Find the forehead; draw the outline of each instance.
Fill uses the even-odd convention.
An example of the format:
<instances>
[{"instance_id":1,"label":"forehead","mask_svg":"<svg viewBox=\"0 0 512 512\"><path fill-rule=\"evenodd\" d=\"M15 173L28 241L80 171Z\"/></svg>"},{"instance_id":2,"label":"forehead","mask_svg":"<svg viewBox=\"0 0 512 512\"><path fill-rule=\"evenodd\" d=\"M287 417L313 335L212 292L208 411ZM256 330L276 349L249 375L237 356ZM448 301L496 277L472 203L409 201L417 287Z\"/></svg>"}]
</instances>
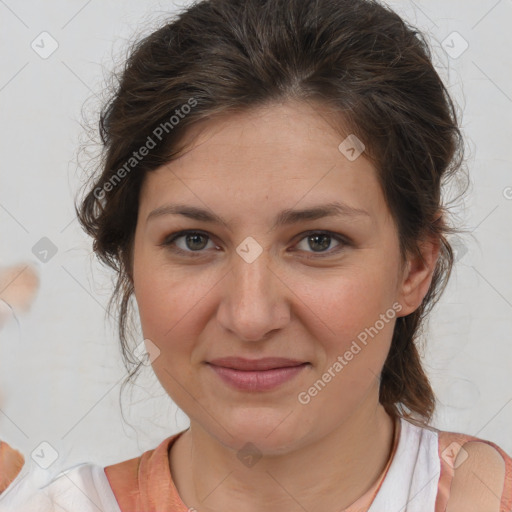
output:
<instances>
[{"instance_id":1,"label":"forehead","mask_svg":"<svg viewBox=\"0 0 512 512\"><path fill-rule=\"evenodd\" d=\"M193 151L196 159L211 155L213 164L220 158L224 164L231 159L256 158L267 163L272 160L288 162L299 161L305 157L320 159L325 151L339 158L338 146L345 136L334 125L334 117L327 112L326 108L319 105L291 101L286 103L271 104L236 113L228 113L209 119L202 120L190 127L184 137L183 142L188 146L181 158L177 160L190 160L186 155ZM260 166L263 170L273 166ZM301 166L295 165L296 170L300 170Z\"/></svg>"},{"instance_id":2,"label":"forehead","mask_svg":"<svg viewBox=\"0 0 512 512\"><path fill-rule=\"evenodd\" d=\"M189 129L183 140L186 148L179 158L146 175L141 193L141 208L146 210L161 206L165 201L179 197L198 206L208 205L212 207L229 204L260 215L262 204L267 208L291 208L296 205L303 207L321 202L341 201L355 208L364 208L374 217L378 217L386 209L374 167L363 155L352 161L338 148L348 135L337 129L332 120L325 112L313 105L297 103L289 103L262 107L199 122Z\"/></svg>"}]
</instances>

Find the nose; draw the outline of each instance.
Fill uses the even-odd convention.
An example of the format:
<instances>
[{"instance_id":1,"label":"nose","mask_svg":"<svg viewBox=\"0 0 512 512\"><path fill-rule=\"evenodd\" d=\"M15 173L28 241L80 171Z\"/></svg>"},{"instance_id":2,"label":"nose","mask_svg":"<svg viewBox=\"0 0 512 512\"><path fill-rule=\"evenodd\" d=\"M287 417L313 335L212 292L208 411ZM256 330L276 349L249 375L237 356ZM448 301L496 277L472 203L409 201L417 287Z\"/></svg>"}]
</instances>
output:
<instances>
[{"instance_id":1,"label":"nose","mask_svg":"<svg viewBox=\"0 0 512 512\"><path fill-rule=\"evenodd\" d=\"M217 318L220 324L242 341L257 341L265 339L273 332L283 328L290 320L290 300L291 293L276 269L270 265L266 250L254 261L249 263L237 255L234 259L230 272L223 281L224 285L221 302L217 311Z\"/></svg>"}]
</instances>

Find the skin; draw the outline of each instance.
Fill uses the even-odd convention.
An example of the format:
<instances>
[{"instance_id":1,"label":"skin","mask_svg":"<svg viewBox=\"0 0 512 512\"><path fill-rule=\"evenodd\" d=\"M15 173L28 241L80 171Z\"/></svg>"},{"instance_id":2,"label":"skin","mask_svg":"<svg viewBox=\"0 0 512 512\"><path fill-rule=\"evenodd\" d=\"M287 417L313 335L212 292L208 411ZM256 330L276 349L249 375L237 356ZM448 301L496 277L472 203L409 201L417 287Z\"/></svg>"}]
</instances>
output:
<instances>
[{"instance_id":1,"label":"skin","mask_svg":"<svg viewBox=\"0 0 512 512\"><path fill-rule=\"evenodd\" d=\"M287 102L197 123L187 134L188 150L179 158L146 175L141 191L133 251L133 283L144 336L161 350L151 365L170 398L190 417L190 427L170 449L170 468L183 503L200 511L341 510L363 496L382 473L392 448L393 422L378 400L379 376L389 350L396 317L389 321L331 381L305 405L298 402L298 393L308 390L349 348L360 332L373 325L395 302L401 306L400 317L415 311L428 291L440 244L426 239L421 246L425 264L415 255L401 268L397 231L378 183L375 169L363 155L351 162L337 149L343 138L318 105ZM274 390L256 393L235 390L223 382L204 361L227 356L259 357L276 356L292 358L311 363L300 373ZM276 215L284 208L302 209L338 200L366 211L369 215L329 217L271 229ZM226 220L229 227L170 214L146 219L151 211L163 205L177 202L210 210ZM249 235L259 243L263 252L249 264L235 250ZM327 230L349 239L347 245L332 238L325 251L303 232ZM236 454L248 441L255 445L262 457L251 468L241 463ZM185 229L200 230L209 236L195 241L181 237L172 245L161 245L171 234ZM172 252L173 246L187 252L183 256Z\"/></svg>"}]
</instances>

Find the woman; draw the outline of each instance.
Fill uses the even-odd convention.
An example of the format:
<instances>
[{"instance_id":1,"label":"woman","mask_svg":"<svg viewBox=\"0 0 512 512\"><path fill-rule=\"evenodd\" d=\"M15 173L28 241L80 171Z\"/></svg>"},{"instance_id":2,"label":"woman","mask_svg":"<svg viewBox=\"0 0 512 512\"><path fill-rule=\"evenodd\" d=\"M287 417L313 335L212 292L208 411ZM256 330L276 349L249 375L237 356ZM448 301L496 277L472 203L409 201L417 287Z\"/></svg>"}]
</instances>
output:
<instances>
[{"instance_id":1,"label":"woman","mask_svg":"<svg viewBox=\"0 0 512 512\"><path fill-rule=\"evenodd\" d=\"M136 458L103 468L93 464L80 465L42 489L46 506L74 504L74 510L169 511L271 510L418 511L508 511L512 509L512 459L497 444L465 434L439 431L429 425L436 401L415 345L423 321L444 288L453 263L446 209L441 200L441 184L461 169L462 143L453 103L432 64L426 42L394 12L376 2L361 0L217 0L200 2L134 46L114 95L101 114L104 163L76 211L84 229L93 237L96 255L119 273L112 306L118 298L120 338L127 362L132 361L126 320L132 295L136 301L149 360L163 388L190 419L190 427Z\"/></svg>"}]
</instances>

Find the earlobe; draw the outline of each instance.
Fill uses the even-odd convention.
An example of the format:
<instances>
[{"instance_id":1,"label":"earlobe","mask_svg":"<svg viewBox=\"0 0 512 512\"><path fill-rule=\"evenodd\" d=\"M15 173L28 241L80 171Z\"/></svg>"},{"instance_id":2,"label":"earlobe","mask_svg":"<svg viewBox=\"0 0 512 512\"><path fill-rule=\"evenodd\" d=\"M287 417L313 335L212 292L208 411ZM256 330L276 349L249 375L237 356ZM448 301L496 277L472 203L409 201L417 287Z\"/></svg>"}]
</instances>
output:
<instances>
[{"instance_id":1,"label":"earlobe","mask_svg":"<svg viewBox=\"0 0 512 512\"><path fill-rule=\"evenodd\" d=\"M413 254L409 254L401 285L401 292L399 296L399 301L403 307L400 316L405 316L415 311L421 304L429 289L439 256L440 250L440 239L431 237L418 242L418 250Z\"/></svg>"}]
</instances>

